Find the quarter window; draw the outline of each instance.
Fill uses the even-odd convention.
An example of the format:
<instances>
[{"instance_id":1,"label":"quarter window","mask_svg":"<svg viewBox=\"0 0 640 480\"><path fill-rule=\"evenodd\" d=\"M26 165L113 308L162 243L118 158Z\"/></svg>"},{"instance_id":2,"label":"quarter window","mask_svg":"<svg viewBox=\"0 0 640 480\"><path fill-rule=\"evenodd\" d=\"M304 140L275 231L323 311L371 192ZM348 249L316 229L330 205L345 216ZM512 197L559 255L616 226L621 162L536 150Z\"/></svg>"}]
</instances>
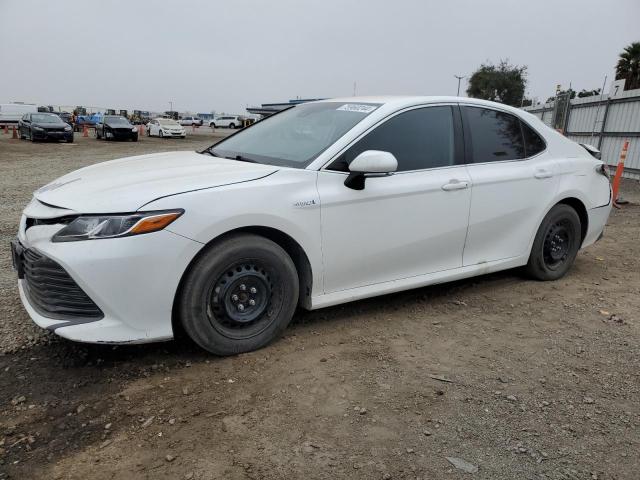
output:
<instances>
[{"instance_id":1,"label":"quarter window","mask_svg":"<svg viewBox=\"0 0 640 480\"><path fill-rule=\"evenodd\" d=\"M436 106L410 110L395 116L381 124L351 147L338 159L329 166L330 170L348 171L348 165L361 153L368 150L378 150L390 152L395 156L398 162L397 171L419 170L453 165L455 161L454 121L452 106Z\"/></svg>"},{"instance_id":2,"label":"quarter window","mask_svg":"<svg viewBox=\"0 0 640 480\"><path fill-rule=\"evenodd\" d=\"M533 129L523 122L521 122L524 139L525 146L526 156L529 157L536 155L544 150L545 150L545 143L543 140Z\"/></svg>"},{"instance_id":3,"label":"quarter window","mask_svg":"<svg viewBox=\"0 0 640 480\"><path fill-rule=\"evenodd\" d=\"M466 115L468 128L464 133L470 135L472 147L472 163L482 163L496 161L512 160L525 158L525 146L519 119L513 115L488 109L475 107L464 107Z\"/></svg>"}]
</instances>

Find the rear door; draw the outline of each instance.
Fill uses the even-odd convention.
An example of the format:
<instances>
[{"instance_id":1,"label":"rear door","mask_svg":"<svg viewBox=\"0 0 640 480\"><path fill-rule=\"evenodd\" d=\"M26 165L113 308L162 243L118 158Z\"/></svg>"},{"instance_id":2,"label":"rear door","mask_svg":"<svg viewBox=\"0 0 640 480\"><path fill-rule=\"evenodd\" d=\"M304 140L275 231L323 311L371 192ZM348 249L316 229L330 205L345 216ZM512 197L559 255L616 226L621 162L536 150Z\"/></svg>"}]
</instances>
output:
<instances>
[{"instance_id":1,"label":"rear door","mask_svg":"<svg viewBox=\"0 0 640 480\"><path fill-rule=\"evenodd\" d=\"M546 148L544 140L528 124L509 112L474 106L462 106L462 111L469 173L473 187L468 233L464 251L464 266L527 255L531 240L538 227L538 223L558 185L556 162Z\"/></svg>"},{"instance_id":2,"label":"rear door","mask_svg":"<svg viewBox=\"0 0 640 480\"><path fill-rule=\"evenodd\" d=\"M327 167L319 172L318 187L321 202L322 242L325 293L329 293L461 267L471 195L470 181L462 154L461 122L457 105L438 105L410 109L396 114L372 129L353 143ZM354 190L344 186L349 164L359 154L367 150L390 151L398 160L398 171L392 175L367 178L364 190Z\"/></svg>"}]
</instances>

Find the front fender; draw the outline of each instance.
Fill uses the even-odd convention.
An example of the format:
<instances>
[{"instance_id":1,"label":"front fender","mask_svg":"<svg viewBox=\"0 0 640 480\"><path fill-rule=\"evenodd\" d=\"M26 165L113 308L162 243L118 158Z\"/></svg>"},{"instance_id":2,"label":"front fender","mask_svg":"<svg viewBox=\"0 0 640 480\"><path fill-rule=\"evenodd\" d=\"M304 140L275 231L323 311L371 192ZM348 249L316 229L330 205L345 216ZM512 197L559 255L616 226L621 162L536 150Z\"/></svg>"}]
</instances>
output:
<instances>
[{"instance_id":1,"label":"front fender","mask_svg":"<svg viewBox=\"0 0 640 480\"><path fill-rule=\"evenodd\" d=\"M320 215L320 201L316 186L317 171L294 169L282 169L267 177L251 181L174 195L157 200L145 205L145 210L181 208L185 210L184 214L168 227L169 231L206 245L216 238L230 231L250 227L266 227L285 233L299 244L309 259L313 274L313 295L323 293Z\"/></svg>"}]
</instances>

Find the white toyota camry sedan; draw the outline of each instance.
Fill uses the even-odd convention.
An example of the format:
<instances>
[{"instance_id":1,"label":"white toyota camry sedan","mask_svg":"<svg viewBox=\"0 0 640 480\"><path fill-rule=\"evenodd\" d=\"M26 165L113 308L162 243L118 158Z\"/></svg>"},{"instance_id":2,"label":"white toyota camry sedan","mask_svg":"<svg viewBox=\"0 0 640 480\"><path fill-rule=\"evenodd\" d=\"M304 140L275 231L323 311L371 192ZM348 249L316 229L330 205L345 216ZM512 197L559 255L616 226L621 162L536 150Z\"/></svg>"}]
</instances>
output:
<instances>
[{"instance_id":1,"label":"white toyota camry sedan","mask_svg":"<svg viewBox=\"0 0 640 480\"><path fill-rule=\"evenodd\" d=\"M528 113L496 103L458 97L354 97L301 104L272 116L200 152L184 151L136 156L93 165L68 174L37 190L25 210L12 249L22 303L38 325L71 340L101 343L137 343L170 339L179 327L204 349L221 356L263 347L282 333L298 308L315 309L369 297L521 266L535 280L556 280L567 273L579 249L595 242L602 235L612 204L607 170L595 153L559 134Z\"/></svg>"}]
</instances>

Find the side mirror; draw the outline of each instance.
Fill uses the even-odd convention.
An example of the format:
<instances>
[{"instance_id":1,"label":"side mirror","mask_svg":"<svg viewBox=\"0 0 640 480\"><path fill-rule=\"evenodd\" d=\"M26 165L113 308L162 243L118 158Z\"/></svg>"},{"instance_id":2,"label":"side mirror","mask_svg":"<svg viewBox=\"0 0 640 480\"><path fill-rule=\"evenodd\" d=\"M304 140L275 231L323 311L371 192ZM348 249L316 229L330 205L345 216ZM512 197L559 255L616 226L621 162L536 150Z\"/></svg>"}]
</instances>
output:
<instances>
[{"instance_id":1,"label":"side mirror","mask_svg":"<svg viewBox=\"0 0 640 480\"><path fill-rule=\"evenodd\" d=\"M389 175L397 170L398 163L394 155L390 152L374 150L368 150L361 153L353 160L349 166L350 173L344 183L349 188L356 190L363 190L367 176L384 176Z\"/></svg>"}]
</instances>

